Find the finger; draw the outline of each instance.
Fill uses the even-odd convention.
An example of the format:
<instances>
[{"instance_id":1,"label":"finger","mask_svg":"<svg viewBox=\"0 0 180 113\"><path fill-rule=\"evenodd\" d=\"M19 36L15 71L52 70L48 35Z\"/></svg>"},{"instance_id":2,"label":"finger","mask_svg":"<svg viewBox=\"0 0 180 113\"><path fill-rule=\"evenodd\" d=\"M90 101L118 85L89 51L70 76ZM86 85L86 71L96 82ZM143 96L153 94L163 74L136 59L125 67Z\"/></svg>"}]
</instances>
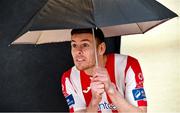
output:
<instances>
[{"instance_id":1,"label":"finger","mask_svg":"<svg viewBox=\"0 0 180 113\"><path fill-rule=\"evenodd\" d=\"M102 71L106 71L107 69L104 67L96 67L92 70L96 72Z\"/></svg>"},{"instance_id":2,"label":"finger","mask_svg":"<svg viewBox=\"0 0 180 113\"><path fill-rule=\"evenodd\" d=\"M107 71L105 70L103 71L97 71L93 73L93 77L100 76L108 76L109 75Z\"/></svg>"},{"instance_id":3,"label":"finger","mask_svg":"<svg viewBox=\"0 0 180 113\"><path fill-rule=\"evenodd\" d=\"M109 74L102 72L104 73L96 73L93 75L93 79L94 78L98 76L107 76Z\"/></svg>"},{"instance_id":4,"label":"finger","mask_svg":"<svg viewBox=\"0 0 180 113\"><path fill-rule=\"evenodd\" d=\"M107 78L109 77L99 76L95 78L94 77L93 81L100 82L105 83L103 82L109 81L109 78Z\"/></svg>"},{"instance_id":5,"label":"finger","mask_svg":"<svg viewBox=\"0 0 180 113\"><path fill-rule=\"evenodd\" d=\"M102 76L95 76L97 77L93 77L91 80L91 82L101 82L98 80L105 77Z\"/></svg>"},{"instance_id":6,"label":"finger","mask_svg":"<svg viewBox=\"0 0 180 113\"><path fill-rule=\"evenodd\" d=\"M90 84L91 90L96 91L100 89L104 89L105 87L103 83L97 82L98 83L95 82Z\"/></svg>"},{"instance_id":7,"label":"finger","mask_svg":"<svg viewBox=\"0 0 180 113\"><path fill-rule=\"evenodd\" d=\"M104 89L105 88L104 84L99 84L98 86L97 84L97 89Z\"/></svg>"},{"instance_id":8,"label":"finger","mask_svg":"<svg viewBox=\"0 0 180 113\"><path fill-rule=\"evenodd\" d=\"M102 95L105 91L104 89L99 89L97 92L98 95Z\"/></svg>"},{"instance_id":9,"label":"finger","mask_svg":"<svg viewBox=\"0 0 180 113\"><path fill-rule=\"evenodd\" d=\"M104 68L103 68L97 67L99 68L94 68L93 71L94 76L95 74L99 73L103 74L106 73L107 70Z\"/></svg>"},{"instance_id":10,"label":"finger","mask_svg":"<svg viewBox=\"0 0 180 113\"><path fill-rule=\"evenodd\" d=\"M95 83L91 83L90 85L92 93L95 93L95 95L98 94L98 95L104 92L105 88L104 84L103 84L99 82L93 82Z\"/></svg>"},{"instance_id":11,"label":"finger","mask_svg":"<svg viewBox=\"0 0 180 113\"><path fill-rule=\"evenodd\" d=\"M100 71L96 71L92 74L95 76L96 75L106 75L107 73L107 71L103 70L98 70Z\"/></svg>"},{"instance_id":12,"label":"finger","mask_svg":"<svg viewBox=\"0 0 180 113\"><path fill-rule=\"evenodd\" d=\"M103 83L99 81L95 82L91 82L91 85L95 86L100 85L102 84L103 86Z\"/></svg>"},{"instance_id":13,"label":"finger","mask_svg":"<svg viewBox=\"0 0 180 113\"><path fill-rule=\"evenodd\" d=\"M103 89L99 89L93 92L91 93L94 95L101 95L106 91Z\"/></svg>"},{"instance_id":14,"label":"finger","mask_svg":"<svg viewBox=\"0 0 180 113\"><path fill-rule=\"evenodd\" d=\"M99 82L103 83L105 81L104 78L105 77L97 77L93 79L92 78L92 82Z\"/></svg>"},{"instance_id":15,"label":"finger","mask_svg":"<svg viewBox=\"0 0 180 113\"><path fill-rule=\"evenodd\" d=\"M107 75L97 74L93 76L91 80L94 81L98 80L96 79L98 78L99 79L109 77Z\"/></svg>"},{"instance_id":16,"label":"finger","mask_svg":"<svg viewBox=\"0 0 180 113\"><path fill-rule=\"evenodd\" d=\"M99 82L97 78L98 77L93 77L91 81L92 82Z\"/></svg>"}]
</instances>

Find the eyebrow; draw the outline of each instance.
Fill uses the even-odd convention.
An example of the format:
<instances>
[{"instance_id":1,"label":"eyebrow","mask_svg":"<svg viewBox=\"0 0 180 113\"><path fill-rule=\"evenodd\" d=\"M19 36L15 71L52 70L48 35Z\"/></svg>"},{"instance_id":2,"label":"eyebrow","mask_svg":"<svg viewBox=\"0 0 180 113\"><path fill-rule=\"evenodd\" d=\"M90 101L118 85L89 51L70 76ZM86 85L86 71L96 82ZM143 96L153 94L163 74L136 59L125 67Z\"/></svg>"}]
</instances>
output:
<instances>
[{"instance_id":1,"label":"eyebrow","mask_svg":"<svg viewBox=\"0 0 180 113\"><path fill-rule=\"evenodd\" d=\"M90 42L91 41L87 39L83 39L82 41L81 39L81 42L86 41ZM75 40L71 40L71 42L77 42Z\"/></svg>"}]
</instances>

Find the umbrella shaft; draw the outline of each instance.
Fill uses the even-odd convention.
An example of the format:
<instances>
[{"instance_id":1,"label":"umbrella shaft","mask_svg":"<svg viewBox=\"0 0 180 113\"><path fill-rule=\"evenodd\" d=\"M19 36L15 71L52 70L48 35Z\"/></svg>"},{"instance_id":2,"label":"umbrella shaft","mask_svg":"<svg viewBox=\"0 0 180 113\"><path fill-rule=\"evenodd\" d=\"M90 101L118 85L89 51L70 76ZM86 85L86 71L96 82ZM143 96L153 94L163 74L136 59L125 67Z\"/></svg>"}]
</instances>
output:
<instances>
[{"instance_id":1,"label":"umbrella shaft","mask_svg":"<svg viewBox=\"0 0 180 113\"><path fill-rule=\"evenodd\" d=\"M95 37L94 28L92 28L93 38L94 49L95 55L95 64L96 68L98 65L98 61L97 52L96 41ZM96 27L96 29L97 29L97 28Z\"/></svg>"}]
</instances>

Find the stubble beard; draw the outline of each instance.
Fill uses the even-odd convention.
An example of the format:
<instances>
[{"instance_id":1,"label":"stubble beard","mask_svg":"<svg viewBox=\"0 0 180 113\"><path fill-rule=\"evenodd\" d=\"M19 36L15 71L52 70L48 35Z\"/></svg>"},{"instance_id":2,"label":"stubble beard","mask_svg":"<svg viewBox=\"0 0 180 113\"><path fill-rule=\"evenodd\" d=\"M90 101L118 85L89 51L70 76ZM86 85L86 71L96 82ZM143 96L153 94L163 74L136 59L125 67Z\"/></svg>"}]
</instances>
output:
<instances>
[{"instance_id":1,"label":"stubble beard","mask_svg":"<svg viewBox=\"0 0 180 113\"><path fill-rule=\"evenodd\" d=\"M93 64L86 65L80 64L82 65L75 65L78 70L81 71L81 70L85 71L91 69L96 65L92 63Z\"/></svg>"}]
</instances>

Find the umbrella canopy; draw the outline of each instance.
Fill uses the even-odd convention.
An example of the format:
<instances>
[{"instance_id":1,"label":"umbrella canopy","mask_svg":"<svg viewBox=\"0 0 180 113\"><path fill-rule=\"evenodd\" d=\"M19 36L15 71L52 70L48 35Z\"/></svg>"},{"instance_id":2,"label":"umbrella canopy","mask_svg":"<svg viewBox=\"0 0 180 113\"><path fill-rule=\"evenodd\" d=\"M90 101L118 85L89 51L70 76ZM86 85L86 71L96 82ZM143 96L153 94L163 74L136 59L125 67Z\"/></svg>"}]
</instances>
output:
<instances>
[{"instance_id":1,"label":"umbrella canopy","mask_svg":"<svg viewBox=\"0 0 180 113\"><path fill-rule=\"evenodd\" d=\"M48 0L46 3L39 11L35 13L34 17L30 19L29 23L24 27L20 33L18 33L18 39L11 44L38 44L56 42L66 41L70 40L70 33L71 29L76 28L91 28L98 27L102 29L106 37L118 36L125 35L144 33L154 27L164 22L177 16L177 15L164 6L158 2L154 0Z\"/></svg>"}]
</instances>

